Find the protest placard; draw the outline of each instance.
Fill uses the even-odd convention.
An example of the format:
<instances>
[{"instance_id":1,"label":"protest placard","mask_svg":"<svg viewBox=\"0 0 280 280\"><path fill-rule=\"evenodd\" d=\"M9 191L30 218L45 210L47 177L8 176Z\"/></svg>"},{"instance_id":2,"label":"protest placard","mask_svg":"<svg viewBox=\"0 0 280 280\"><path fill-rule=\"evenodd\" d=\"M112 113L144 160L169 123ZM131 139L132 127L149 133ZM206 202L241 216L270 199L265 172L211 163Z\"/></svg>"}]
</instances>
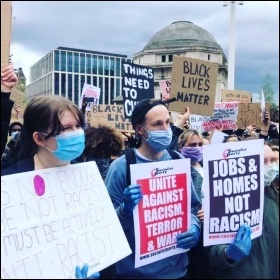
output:
<instances>
[{"instance_id":1,"label":"protest placard","mask_svg":"<svg viewBox=\"0 0 280 280\"><path fill-rule=\"evenodd\" d=\"M135 183L140 184L143 198L136 207L133 215L134 219L135 237L135 267L139 267L165 258L169 256L185 252L186 250L180 248L176 248L176 235L189 230L191 219L191 188L190 165L190 159L179 159L177 160L154 162L141 164L141 169L137 163L130 165L131 175L131 183Z\"/></svg>"},{"instance_id":2,"label":"protest placard","mask_svg":"<svg viewBox=\"0 0 280 280\"><path fill-rule=\"evenodd\" d=\"M1 1L1 70L6 66L9 64L10 48L11 33L12 19L12 1Z\"/></svg>"},{"instance_id":3,"label":"protest placard","mask_svg":"<svg viewBox=\"0 0 280 280\"><path fill-rule=\"evenodd\" d=\"M171 84L171 80L169 79L167 80L162 80L159 82L160 86L160 88L163 100L168 99L170 98Z\"/></svg>"},{"instance_id":4,"label":"protest placard","mask_svg":"<svg viewBox=\"0 0 280 280\"><path fill-rule=\"evenodd\" d=\"M217 130L215 130L211 133L210 138L209 140L211 144L216 144L223 143L223 140L224 142L226 136L228 136L228 134L222 132Z\"/></svg>"},{"instance_id":5,"label":"protest placard","mask_svg":"<svg viewBox=\"0 0 280 280\"><path fill-rule=\"evenodd\" d=\"M17 104L21 104L23 103L26 96L25 94L16 88L13 88L11 92L10 99L14 101L16 105Z\"/></svg>"},{"instance_id":6,"label":"protest placard","mask_svg":"<svg viewBox=\"0 0 280 280\"><path fill-rule=\"evenodd\" d=\"M111 127L119 131L126 132L124 131L134 133L134 130L129 119L124 118L124 107L121 105L93 105L91 109L91 115L90 122L92 127L95 127L99 125L99 124L103 124Z\"/></svg>"},{"instance_id":7,"label":"protest placard","mask_svg":"<svg viewBox=\"0 0 280 280\"><path fill-rule=\"evenodd\" d=\"M125 118L131 119L130 118L135 105L141 100L147 98L154 98L154 75L153 68L136 64L125 62L127 63L123 63L122 80L122 94L123 98L124 114Z\"/></svg>"},{"instance_id":8,"label":"protest placard","mask_svg":"<svg viewBox=\"0 0 280 280\"><path fill-rule=\"evenodd\" d=\"M189 120L190 122L190 128L193 129L197 130L198 132L202 132L202 121L209 119L207 118L209 117L194 114L190 114Z\"/></svg>"},{"instance_id":9,"label":"protest placard","mask_svg":"<svg viewBox=\"0 0 280 280\"><path fill-rule=\"evenodd\" d=\"M171 78L171 89L170 98L176 98L175 102L170 103L169 110L179 112L184 112L187 105L193 114L196 114L206 116L211 116L213 115L215 99L218 70L218 64L186 57L177 56L173 56L173 64Z\"/></svg>"},{"instance_id":10,"label":"protest placard","mask_svg":"<svg viewBox=\"0 0 280 280\"><path fill-rule=\"evenodd\" d=\"M80 101L79 108L82 108L82 102L87 102L86 111L91 111L91 106L97 104L99 104L100 93L101 89L97 87L86 83L84 83L81 95Z\"/></svg>"},{"instance_id":11,"label":"protest placard","mask_svg":"<svg viewBox=\"0 0 280 280\"><path fill-rule=\"evenodd\" d=\"M95 162L75 164L66 166L20 173L1 177L1 279L75 279L75 266L89 263L89 274L103 269L115 262L129 255L131 251L101 176Z\"/></svg>"},{"instance_id":12,"label":"protest placard","mask_svg":"<svg viewBox=\"0 0 280 280\"><path fill-rule=\"evenodd\" d=\"M254 124L257 128L261 128L262 124L262 112L261 103L239 103L238 106L238 112L237 123L238 121L237 127L241 129L245 129L250 125Z\"/></svg>"},{"instance_id":13,"label":"protest placard","mask_svg":"<svg viewBox=\"0 0 280 280\"><path fill-rule=\"evenodd\" d=\"M239 102L217 102L219 103L215 103L214 112L213 116L204 118L201 123L201 132L207 132L215 130L215 128L218 128L224 130L235 130L237 129L237 125L238 107Z\"/></svg>"},{"instance_id":14,"label":"protest placard","mask_svg":"<svg viewBox=\"0 0 280 280\"><path fill-rule=\"evenodd\" d=\"M248 103L252 102L252 95L251 93L246 91L232 90L226 89L222 89L221 92L221 102L227 102L238 101L242 103Z\"/></svg>"},{"instance_id":15,"label":"protest placard","mask_svg":"<svg viewBox=\"0 0 280 280\"><path fill-rule=\"evenodd\" d=\"M252 231L251 238L254 239L262 234L263 218L264 184L264 148L263 139L258 140L244 141L210 145L205 145L203 149L203 156L204 176L203 180L204 188L204 199L203 203L204 213L204 246L231 243L234 239L239 228L242 224L246 223L251 227Z\"/></svg>"}]
</instances>

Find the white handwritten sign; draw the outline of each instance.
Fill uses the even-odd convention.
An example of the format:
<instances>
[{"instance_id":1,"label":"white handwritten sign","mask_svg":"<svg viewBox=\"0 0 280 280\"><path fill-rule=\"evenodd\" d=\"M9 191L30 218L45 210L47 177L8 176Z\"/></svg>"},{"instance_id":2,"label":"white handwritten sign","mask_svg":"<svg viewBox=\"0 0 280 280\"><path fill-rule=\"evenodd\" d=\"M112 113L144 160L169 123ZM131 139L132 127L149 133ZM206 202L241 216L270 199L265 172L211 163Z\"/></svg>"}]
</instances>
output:
<instances>
[{"instance_id":1,"label":"white handwritten sign","mask_svg":"<svg viewBox=\"0 0 280 280\"><path fill-rule=\"evenodd\" d=\"M1 279L58 279L75 278L75 266L89 263L89 274L103 269L115 262L125 257L131 253L130 249L101 176L94 161L86 163L76 164L68 166L34 171L5 176L1 176Z\"/></svg>"},{"instance_id":2,"label":"white handwritten sign","mask_svg":"<svg viewBox=\"0 0 280 280\"><path fill-rule=\"evenodd\" d=\"M203 119L201 123L201 132L207 132L215 130L217 127L223 130L233 130L237 128L236 124L237 122L238 110L239 102L217 102L219 103L215 103L214 112L213 116L209 117Z\"/></svg>"}]
</instances>

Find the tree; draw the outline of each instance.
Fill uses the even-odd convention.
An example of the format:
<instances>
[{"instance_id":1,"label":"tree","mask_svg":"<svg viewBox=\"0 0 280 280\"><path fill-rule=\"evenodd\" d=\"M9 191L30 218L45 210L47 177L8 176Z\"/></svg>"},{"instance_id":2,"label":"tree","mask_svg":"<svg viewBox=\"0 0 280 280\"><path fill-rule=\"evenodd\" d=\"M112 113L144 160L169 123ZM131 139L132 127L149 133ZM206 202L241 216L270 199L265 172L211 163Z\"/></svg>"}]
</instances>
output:
<instances>
[{"instance_id":1,"label":"tree","mask_svg":"<svg viewBox=\"0 0 280 280\"><path fill-rule=\"evenodd\" d=\"M265 99L265 102L270 104L270 109L274 110L278 107L275 103L274 100L274 96L273 81L272 75L270 73L266 73L262 87Z\"/></svg>"}]
</instances>

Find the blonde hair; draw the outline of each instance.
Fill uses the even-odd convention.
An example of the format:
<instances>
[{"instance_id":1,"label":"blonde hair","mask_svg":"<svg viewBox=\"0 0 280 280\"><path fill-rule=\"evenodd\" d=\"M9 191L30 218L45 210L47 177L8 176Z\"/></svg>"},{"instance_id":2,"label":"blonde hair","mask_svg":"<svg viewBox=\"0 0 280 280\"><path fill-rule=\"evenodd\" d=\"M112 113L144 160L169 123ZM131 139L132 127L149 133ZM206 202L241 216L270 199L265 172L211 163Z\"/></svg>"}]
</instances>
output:
<instances>
[{"instance_id":1,"label":"blonde hair","mask_svg":"<svg viewBox=\"0 0 280 280\"><path fill-rule=\"evenodd\" d=\"M189 130L185 130L179 137L178 142L178 148L180 149L185 146L186 142L188 142L188 141L191 137L195 135L199 137L201 139L202 145L203 143L203 138L201 134L201 133L196 130L192 129L187 129Z\"/></svg>"}]
</instances>

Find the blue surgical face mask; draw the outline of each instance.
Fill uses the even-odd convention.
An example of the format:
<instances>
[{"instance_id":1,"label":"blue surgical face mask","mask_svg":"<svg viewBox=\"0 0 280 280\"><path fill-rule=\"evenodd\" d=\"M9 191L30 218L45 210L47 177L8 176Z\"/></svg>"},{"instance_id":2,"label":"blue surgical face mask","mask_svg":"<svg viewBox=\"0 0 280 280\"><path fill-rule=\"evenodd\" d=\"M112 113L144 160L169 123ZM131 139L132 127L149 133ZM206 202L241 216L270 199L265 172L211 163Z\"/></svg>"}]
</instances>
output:
<instances>
[{"instance_id":1,"label":"blue surgical face mask","mask_svg":"<svg viewBox=\"0 0 280 280\"><path fill-rule=\"evenodd\" d=\"M15 132L11 132L11 137L14 138L15 138L15 136L20 132L18 131L13 131Z\"/></svg>"},{"instance_id":2,"label":"blue surgical face mask","mask_svg":"<svg viewBox=\"0 0 280 280\"><path fill-rule=\"evenodd\" d=\"M269 186L276 176L276 171L273 165L274 164L267 166L265 164L264 169L264 186Z\"/></svg>"},{"instance_id":3,"label":"blue surgical face mask","mask_svg":"<svg viewBox=\"0 0 280 280\"><path fill-rule=\"evenodd\" d=\"M157 131L147 130L143 127L147 132L148 134L148 138L146 138L143 136L144 139L151 148L157 153L162 151L168 147L171 142L172 138L172 131L170 127L166 130L159 130Z\"/></svg>"},{"instance_id":4,"label":"blue surgical face mask","mask_svg":"<svg viewBox=\"0 0 280 280\"><path fill-rule=\"evenodd\" d=\"M276 176L274 177L279 178L279 161L278 163L274 163L273 166L274 171L275 169L276 175Z\"/></svg>"},{"instance_id":5,"label":"blue surgical face mask","mask_svg":"<svg viewBox=\"0 0 280 280\"><path fill-rule=\"evenodd\" d=\"M54 137L56 139L57 143L57 148L54 152L45 146L44 147L51 152L52 152L55 157L62 161L68 161L66 162L73 160L81 155L84 149L85 141L84 129L80 129L78 130L77 130L61 134Z\"/></svg>"}]
</instances>

